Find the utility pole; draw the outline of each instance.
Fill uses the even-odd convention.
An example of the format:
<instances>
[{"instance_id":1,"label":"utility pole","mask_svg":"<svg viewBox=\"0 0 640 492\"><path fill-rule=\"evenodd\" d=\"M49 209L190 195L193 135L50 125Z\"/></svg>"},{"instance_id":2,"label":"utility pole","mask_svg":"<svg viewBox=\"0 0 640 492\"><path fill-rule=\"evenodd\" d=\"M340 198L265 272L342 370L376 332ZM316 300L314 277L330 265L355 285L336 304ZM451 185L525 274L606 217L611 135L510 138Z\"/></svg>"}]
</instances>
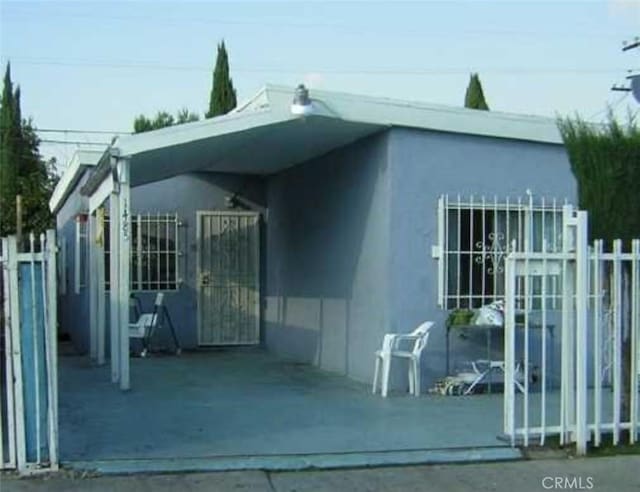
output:
<instances>
[{"instance_id":1,"label":"utility pole","mask_svg":"<svg viewBox=\"0 0 640 492\"><path fill-rule=\"evenodd\" d=\"M637 88L640 87L640 74L635 74L629 75L626 78L631 81L630 86L614 84L611 89L612 91L625 92L632 92L636 100L640 103L640 94L639 96L640 89ZM636 36L632 41L623 41L622 51L626 51L634 49L640 47L640 37Z\"/></svg>"},{"instance_id":2,"label":"utility pole","mask_svg":"<svg viewBox=\"0 0 640 492\"><path fill-rule=\"evenodd\" d=\"M16 196L16 232L18 252L19 250L20 252L22 245L22 196L18 193Z\"/></svg>"}]
</instances>

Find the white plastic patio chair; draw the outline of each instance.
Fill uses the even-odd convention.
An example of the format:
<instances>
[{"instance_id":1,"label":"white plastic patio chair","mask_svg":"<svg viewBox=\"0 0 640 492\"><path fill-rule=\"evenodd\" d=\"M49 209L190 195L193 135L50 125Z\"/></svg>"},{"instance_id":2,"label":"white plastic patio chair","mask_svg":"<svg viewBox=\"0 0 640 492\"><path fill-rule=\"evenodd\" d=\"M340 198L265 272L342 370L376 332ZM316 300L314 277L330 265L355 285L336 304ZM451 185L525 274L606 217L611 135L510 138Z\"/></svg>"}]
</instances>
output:
<instances>
[{"instance_id":1,"label":"white plastic patio chair","mask_svg":"<svg viewBox=\"0 0 640 492\"><path fill-rule=\"evenodd\" d=\"M430 331L434 323L429 321L423 323L412 332L408 334L386 334L383 339L382 348L375 352L375 369L372 393L376 393L379 380L381 388L381 395L387 398L391 365L391 361L393 357L403 358L408 360L409 393L415 396L420 396L420 366L421 354L427 344ZM411 350L405 350L401 349L401 343L413 342L413 346Z\"/></svg>"},{"instance_id":2,"label":"white plastic patio chair","mask_svg":"<svg viewBox=\"0 0 640 492\"><path fill-rule=\"evenodd\" d=\"M158 323L159 313L164 301L164 293L160 292L156 296L154 304L153 312L149 313L141 313L136 323L129 323L129 338L138 338L142 340L143 349L140 355L144 358L147 354L147 340L150 338Z\"/></svg>"}]
</instances>

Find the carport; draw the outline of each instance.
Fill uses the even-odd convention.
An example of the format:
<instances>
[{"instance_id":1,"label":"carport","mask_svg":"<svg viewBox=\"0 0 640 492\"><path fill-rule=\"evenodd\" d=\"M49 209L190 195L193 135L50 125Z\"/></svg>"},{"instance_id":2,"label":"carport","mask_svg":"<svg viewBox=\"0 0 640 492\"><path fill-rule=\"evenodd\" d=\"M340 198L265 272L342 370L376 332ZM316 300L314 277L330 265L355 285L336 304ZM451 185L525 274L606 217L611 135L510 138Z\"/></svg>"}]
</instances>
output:
<instances>
[{"instance_id":1,"label":"carport","mask_svg":"<svg viewBox=\"0 0 640 492\"><path fill-rule=\"evenodd\" d=\"M109 347L112 379L124 391L131 387L129 364L129 323L131 223L131 194L133 188L193 171L208 171L265 176L278 172L383 129L384 125L360 121L351 121L348 114L337 115L328 105L306 99L302 102L303 114L294 114L291 103L294 93L289 89L267 87L252 99L228 114L212 119L121 138L107 149L81 191L89 201L89 234L93 238L99 225L95 212L109 202L111 249L109 257L110 280L112 287L109 294L110 326ZM90 277L90 328L92 355L100 365L105 362L107 350L105 342L105 293L104 248L90 240L89 250L90 262L98 267Z\"/></svg>"},{"instance_id":2,"label":"carport","mask_svg":"<svg viewBox=\"0 0 640 492\"><path fill-rule=\"evenodd\" d=\"M369 386L309 366L273 356L260 349L234 349L184 353L180 358L158 355L147 359L135 358L131 360L131 373L136 385L128 392L114 391L110 385L106 368L90 366L86 358L72 355L60 356L60 451L64 465L78 469L93 469L106 473L146 471L247 469L295 469L434 462L517 459L521 454L497 439L502 420L502 394L461 397L425 396L417 398L397 393L386 399L371 394Z\"/></svg>"}]
</instances>

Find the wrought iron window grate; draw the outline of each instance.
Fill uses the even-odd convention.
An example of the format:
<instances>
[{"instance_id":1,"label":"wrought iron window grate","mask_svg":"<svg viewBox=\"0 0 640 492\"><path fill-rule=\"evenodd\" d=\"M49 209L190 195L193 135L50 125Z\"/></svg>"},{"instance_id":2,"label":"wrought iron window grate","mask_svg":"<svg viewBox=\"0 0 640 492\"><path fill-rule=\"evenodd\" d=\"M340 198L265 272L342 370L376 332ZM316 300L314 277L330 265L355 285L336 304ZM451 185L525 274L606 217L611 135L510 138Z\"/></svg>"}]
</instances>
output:
<instances>
[{"instance_id":1,"label":"wrought iron window grate","mask_svg":"<svg viewBox=\"0 0 640 492\"><path fill-rule=\"evenodd\" d=\"M476 308L493 301L504 298L505 288L505 258L510 251L529 252L556 252L562 249L562 208L565 203L558 200L532 197L500 200L496 197L451 197L444 195L438 200L438 243L433 249L433 256L438 259L438 304L445 309L464 308ZM546 298L559 299L559 278L550 278ZM534 299L540 298L542 290L541 279L534 279L531 292Z\"/></svg>"},{"instance_id":2,"label":"wrought iron window grate","mask_svg":"<svg viewBox=\"0 0 640 492\"><path fill-rule=\"evenodd\" d=\"M131 255L130 259L131 285L131 291L157 291L178 290L181 281L179 274L179 259L181 255L179 247L179 229L181 222L177 214L139 214L131 216ZM109 291L110 283L110 270L109 266L110 256L109 218L105 217L104 233L105 259L105 288Z\"/></svg>"}]
</instances>

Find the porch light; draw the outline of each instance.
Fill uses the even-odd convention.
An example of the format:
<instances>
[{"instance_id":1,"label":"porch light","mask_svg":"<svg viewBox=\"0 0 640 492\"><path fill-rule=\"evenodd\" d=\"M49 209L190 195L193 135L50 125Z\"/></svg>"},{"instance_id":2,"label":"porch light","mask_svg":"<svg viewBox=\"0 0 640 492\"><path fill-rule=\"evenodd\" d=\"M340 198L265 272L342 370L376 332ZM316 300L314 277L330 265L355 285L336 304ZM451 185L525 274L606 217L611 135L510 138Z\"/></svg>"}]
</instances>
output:
<instances>
[{"instance_id":1,"label":"porch light","mask_svg":"<svg viewBox=\"0 0 640 492\"><path fill-rule=\"evenodd\" d=\"M291 107L291 113L295 115L303 116L307 116L313 112L313 108L311 99L309 97L309 93L307 88L303 84L299 84L295 90L293 101Z\"/></svg>"}]
</instances>

